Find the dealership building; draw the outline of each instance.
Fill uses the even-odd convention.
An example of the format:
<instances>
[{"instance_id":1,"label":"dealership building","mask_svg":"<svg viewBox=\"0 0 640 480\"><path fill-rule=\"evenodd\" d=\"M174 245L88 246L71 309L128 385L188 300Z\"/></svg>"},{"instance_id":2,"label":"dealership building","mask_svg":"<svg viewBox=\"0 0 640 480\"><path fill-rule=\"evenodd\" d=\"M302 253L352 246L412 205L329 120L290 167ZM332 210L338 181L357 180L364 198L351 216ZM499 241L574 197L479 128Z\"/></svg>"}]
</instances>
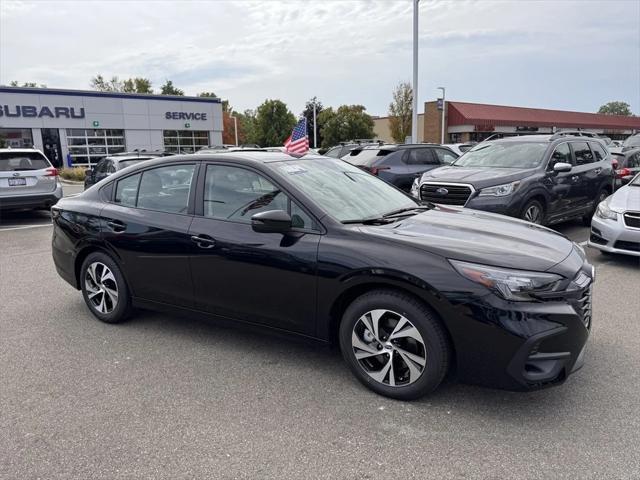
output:
<instances>
[{"instance_id":1,"label":"dealership building","mask_svg":"<svg viewBox=\"0 0 640 480\"><path fill-rule=\"evenodd\" d=\"M161 150L172 153L191 153L205 146L222 144L223 121L221 100L217 98L100 92L38 88L0 87L0 147L19 148L34 147L43 151L55 166L68 165L69 158L74 165L91 165L107 155L136 150Z\"/></svg>"},{"instance_id":2,"label":"dealership building","mask_svg":"<svg viewBox=\"0 0 640 480\"><path fill-rule=\"evenodd\" d=\"M630 135L640 131L640 117L623 116L556 110L449 101L443 106L441 101L433 101L424 103L424 114L419 114L418 125L418 142L441 143L442 117L444 112L445 143L460 143L474 141L481 141L494 134L534 133L547 134L565 130L580 130L595 133L615 139L623 139ZM374 118L374 131L380 140L394 142L390 134L388 117Z\"/></svg>"}]
</instances>

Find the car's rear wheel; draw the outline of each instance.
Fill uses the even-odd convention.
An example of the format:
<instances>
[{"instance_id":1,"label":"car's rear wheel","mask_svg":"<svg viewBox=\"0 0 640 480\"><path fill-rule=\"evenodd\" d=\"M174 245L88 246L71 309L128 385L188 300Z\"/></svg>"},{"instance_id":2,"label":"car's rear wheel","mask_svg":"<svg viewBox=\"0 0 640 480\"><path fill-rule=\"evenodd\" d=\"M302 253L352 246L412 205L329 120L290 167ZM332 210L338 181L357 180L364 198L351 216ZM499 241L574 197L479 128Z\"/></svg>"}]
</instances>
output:
<instances>
[{"instance_id":1,"label":"car's rear wheel","mask_svg":"<svg viewBox=\"0 0 640 480\"><path fill-rule=\"evenodd\" d=\"M589 214L582 217L582 221L583 225L587 226L591 226L591 220L597 209L599 204L606 199L609 195L608 191L604 190L601 190L596 198L596 201L592 210Z\"/></svg>"},{"instance_id":2,"label":"car's rear wheel","mask_svg":"<svg viewBox=\"0 0 640 480\"><path fill-rule=\"evenodd\" d=\"M376 290L367 293L358 298L348 307L343 316L339 331L341 351L349 367L358 380L372 390L382 395L403 400L411 400L424 396L437 388L446 374L451 353L447 337L435 314L424 304L408 295L391 290Z\"/></svg>"},{"instance_id":3,"label":"car's rear wheel","mask_svg":"<svg viewBox=\"0 0 640 480\"><path fill-rule=\"evenodd\" d=\"M80 281L84 299L92 314L101 321L108 323L118 323L127 319L131 312L131 300L127 285L119 267L109 255L101 252L95 252L87 256L82 265L80 273Z\"/></svg>"},{"instance_id":4,"label":"car's rear wheel","mask_svg":"<svg viewBox=\"0 0 640 480\"><path fill-rule=\"evenodd\" d=\"M533 199L527 202L522 210L521 217L522 219L535 224L542 225L544 221L544 208L541 202L537 200Z\"/></svg>"}]
</instances>

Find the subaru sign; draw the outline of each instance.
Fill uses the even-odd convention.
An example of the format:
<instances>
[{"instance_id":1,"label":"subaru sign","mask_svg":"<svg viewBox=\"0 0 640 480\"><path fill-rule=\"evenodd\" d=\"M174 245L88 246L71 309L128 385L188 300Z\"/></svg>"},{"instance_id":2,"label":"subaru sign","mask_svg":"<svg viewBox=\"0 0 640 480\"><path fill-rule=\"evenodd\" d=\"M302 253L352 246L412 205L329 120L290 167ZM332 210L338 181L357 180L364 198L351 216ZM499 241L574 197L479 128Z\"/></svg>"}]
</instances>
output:
<instances>
[{"instance_id":1,"label":"subaru sign","mask_svg":"<svg viewBox=\"0 0 640 480\"><path fill-rule=\"evenodd\" d=\"M39 107L31 105L18 105L11 107L8 105L2 105L0 108L0 117L5 117L9 118L13 117L34 118L65 118L80 119L85 118L85 109L81 107L77 111L75 107L57 106L53 107L45 106Z\"/></svg>"}]
</instances>

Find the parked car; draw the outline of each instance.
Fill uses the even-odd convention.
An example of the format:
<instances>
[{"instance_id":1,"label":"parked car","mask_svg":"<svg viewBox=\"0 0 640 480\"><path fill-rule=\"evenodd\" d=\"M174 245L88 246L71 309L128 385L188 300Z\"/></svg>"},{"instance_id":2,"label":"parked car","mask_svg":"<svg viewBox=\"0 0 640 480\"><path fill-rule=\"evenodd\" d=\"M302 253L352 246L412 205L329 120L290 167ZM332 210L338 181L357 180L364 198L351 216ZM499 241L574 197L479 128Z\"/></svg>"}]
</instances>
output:
<instances>
[{"instance_id":1,"label":"parked car","mask_svg":"<svg viewBox=\"0 0 640 480\"><path fill-rule=\"evenodd\" d=\"M615 177L614 184L616 189L630 182L636 174L640 173L640 147L627 150L623 153L615 153L611 152L613 167L614 165Z\"/></svg>"},{"instance_id":2,"label":"parked car","mask_svg":"<svg viewBox=\"0 0 640 480\"><path fill-rule=\"evenodd\" d=\"M613 191L613 171L610 154L600 141L583 137L573 137L561 135L537 135L522 137L512 137L479 144L451 165L426 172L412 187L412 194L422 200L441 204L456 205L517 217L538 224L551 224L581 216L588 225L597 205Z\"/></svg>"},{"instance_id":3,"label":"parked car","mask_svg":"<svg viewBox=\"0 0 640 480\"><path fill-rule=\"evenodd\" d=\"M442 145L452 150L459 156L463 155L465 153L474 147L478 143L474 142L470 142L472 143L464 143L448 144Z\"/></svg>"},{"instance_id":4,"label":"parked car","mask_svg":"<svg viewBox=\"0 0 640 480\"><path fill-rule=\"evenodd\" d=\"M148 153L129 152L121 154L114 155L101 159L94 167L86 169L85 173L84 188L85 190L107 177L120 170L137 163L159 157L164 156L164 152Z\"/></svg>"},{"instance_id":5,"label":"parked car","mask_svg":"<svg viewBox=\"0 0 640 480\"><path fill-rule=\"evenodd\" d=\"M62 198L63 194L62 186L58 179L58 172L40 150L34 149L24 149L2 148L0 152L0 209L4 210L15 209L48 209Z\"/></svg>"},{"instance_id":6,"label":"parked car","mask_svg":"<svg viewBox=\"0 0 640 480\"><path fill-rule=\"evenodd\" d=\"M414 181L421 173L441 166L450 164L458 158L458 154L443 146L436 144L393 144L395 145L363 146L352 149L349 154L342 157L344 161L363 169L405 191L409 191Z\"/></svg>"},{"instance_id":7,"label":"parked car","mask_svg":"<svg viewBox=\"0 0 640 480\"><path fill-rule=\"evenodd\" d=\"M623 142L622 147L622 152L625 152L634 148L640 147L640 133L627 137Z\"/></svg>"},{"instance_id":8,"label":"parked car","mask_svg":"<svg viewBox=\"0 0 640 480\"><path fill-rule=\"evenodd\" d=\"M52 256L60 276L81 291L90 313L106 323L122 322L139 307L217 318L231 324L249 324L339 344L349 368L361 383L381 394L408 401L434 390L453 368L459 380L509 389L528 390L559 384L582 365L591 323L591 289L593 270L581 248L560 234L515 219L466 209L424 205L380 179L342 161L319 156L294 157L277 152L240 152L217 155L192 155L152 160L116 173L98 187L64 199L53 208ZM181 183L172 181L180 171ZM229 372L236 382L238 372Z\"/></svg>"},{"instance_id":9,"label":"parked car","mask_svg":"<svg viewBox=\"0 0 640 480\"><path fill-rule=\"evenodd\" d=\"M339 145L330 148L322 155L328 156L334 158L341 158L348 154L352 149L367 146L377 146L384 145L384 142L379 141L367 140L360 140L358 141L354 141L342 143Z\"/></svg>"},{"instance_id":10,"label":"parked car","mask_svg":"<svg viewBox=\"0 0 640 480\"><path fill-rule=\"evenodd\" d=\"M591 232L588 245L597 249L604 253L616 253L636 256L640 256L640 174L636 174L631 181L605 200L599 204L591 223Z\"/></svg>"}]
</instances>

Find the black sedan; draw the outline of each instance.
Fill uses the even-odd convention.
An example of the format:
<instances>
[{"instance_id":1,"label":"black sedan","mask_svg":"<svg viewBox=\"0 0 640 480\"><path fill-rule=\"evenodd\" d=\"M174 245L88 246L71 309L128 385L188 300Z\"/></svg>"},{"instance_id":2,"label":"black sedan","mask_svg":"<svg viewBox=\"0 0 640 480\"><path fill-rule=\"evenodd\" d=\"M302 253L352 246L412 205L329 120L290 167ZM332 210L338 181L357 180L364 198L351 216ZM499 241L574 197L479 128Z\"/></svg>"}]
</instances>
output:
<instances>
[{"instance_id":1,"label":"black sedan","mask_svg":"<svg viewBox=\"0 0 640 480\"><path fill-rule=\"evenodd\" d=\"M349 368L362 383L381 394L400 399L414 399L434 390L448 373L454 372L461 381L523 391L560 383L581 365L591 323L591 286L594 274L580 247L544 227L494 214L459 208L422 204L383 181L347 163L315 155L299 159L277 152L235 153L181 156L153 160L119 171L78 196L61 200L54 208L53 257L58 273L76 289L81 289L91 314L109 324L123 321L138 307L176 311L288 332L326 342L338 342Z\"/></svg>"}]
</instances>

